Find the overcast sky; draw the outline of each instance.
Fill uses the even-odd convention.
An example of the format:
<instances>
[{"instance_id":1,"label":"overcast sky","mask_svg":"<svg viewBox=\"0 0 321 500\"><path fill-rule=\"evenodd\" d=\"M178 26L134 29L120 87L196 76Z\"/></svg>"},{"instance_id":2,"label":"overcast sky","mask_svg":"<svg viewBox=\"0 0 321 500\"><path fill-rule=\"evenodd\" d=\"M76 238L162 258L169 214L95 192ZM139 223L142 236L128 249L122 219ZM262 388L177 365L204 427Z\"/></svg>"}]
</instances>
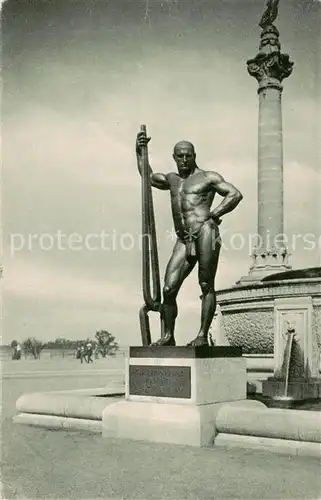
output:
<instances>
[{"instance_id":1,"label":"overcast sky","mask_svg":"<svg viewBox=\"0 0 321 500\"><path fill-rule=\"evenodd\" d=\"M195 143L199 167L218 171L241 190L245 198L236 211L226 216L221 227L226 248L222 252L216 283L217 288L228 287L249 271L249 235L256 232L257 206L257 123L258 115L257 82L247 74L246 60L255 56L258 50L260 30L258 23L264 7L264 0L197 1L193 0L149 0L149 11L145 12L145 0L68 0L27 2L8 0L3 6L3 136L4 252L4 342L32 335L44 339L60 337L83 338L93 335L97 329L106 328L114 333L121 344L140 344L138 310L142 303L139 235L141 230L140 184L134 151L135 135L144 122L151 136L150 159L154 171L167 172L173 170L172 147L181 138ZM285 228L287 235L310 233L317 239L320 234L320 174L317 152L317 132L320 113L317 79L320 15L320 2L281 0L277 24L283 49L295 64L291 77L284 81L283 106L284 152ZM200 307L197 273L193 272L181 292L179 303L181 313L177 325L177 341L183 343L197 334ZM154 191L154 197L162 278L173 244L171 236L172 225L168 192ZM320 248L309 249L298 236L291 263L296 268L320 265ZM159 336L157 316L153 319L154 337ZM99 236L104 231L105 250L101 247Z\"/></svg>"}]
</instances>

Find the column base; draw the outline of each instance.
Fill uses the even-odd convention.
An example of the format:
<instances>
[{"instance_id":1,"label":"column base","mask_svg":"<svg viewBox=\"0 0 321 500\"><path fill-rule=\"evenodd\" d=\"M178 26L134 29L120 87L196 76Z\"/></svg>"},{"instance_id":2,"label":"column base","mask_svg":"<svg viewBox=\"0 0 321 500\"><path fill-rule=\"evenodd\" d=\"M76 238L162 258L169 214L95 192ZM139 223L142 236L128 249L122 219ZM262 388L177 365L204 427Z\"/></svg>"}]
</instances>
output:
<instances>
[{"instance_id":1,"label":"column base","mask_svg":"<svg viewBox=\"0 0 321 500\"><path fill-rule=\"evenodd\" d=\"M252 255L253 263L249 270L248 275L241 277L237 284L245 284L251 282L260 282L264 278L270 275L285 272L290 270L293 268L288 263L289 255L286 248L272 248L270 249L265 249L259 250L255 249Z\"/></svg>"}]
</instances>

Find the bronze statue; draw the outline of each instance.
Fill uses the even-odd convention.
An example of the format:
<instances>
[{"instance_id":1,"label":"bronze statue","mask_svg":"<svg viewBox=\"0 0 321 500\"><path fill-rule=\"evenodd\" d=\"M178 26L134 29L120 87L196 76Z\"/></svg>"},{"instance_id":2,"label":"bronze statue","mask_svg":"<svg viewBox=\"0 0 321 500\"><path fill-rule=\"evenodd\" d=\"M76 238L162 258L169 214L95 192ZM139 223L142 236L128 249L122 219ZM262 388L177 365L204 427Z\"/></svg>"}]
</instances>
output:
<instances>
[{"instance_id":1,"label":"bronze statue","mask_svg":"<svg viewBox=\"0 0 321 500\"><path fill-rule=\"evenodd\" d=\"M176 344L174 335L175 321L178 313L176 299L181 286L184 281L198 262L198 279L202 294L201 299L201 326L195 339L187 345L194 346L208 345L208 332L213 319L216 307L216 298L214 285L221 245L219 230L222 216L234 210L242 199L242 195L237 188L224 180L222 176L215 172L200 169L196 163L196 156L195 149L192 143L187 141L180 141L174 146L173 157L179 171L166 174L153 172L148 162L147 145L151 138L147 136L144 126L137 135L136 144L137 163L140 174L144 176L144 164L152 187L162 190L170 190L172 213L175 231L177 238L172 254L166 269L163 291L163 301L160 307L151 300L149 310L159 310L163 326L161 339L151 345L166 346L172 346ZM223 201L211 212L211 206L216 193L224 197ZM153 203L146 198L146 203Z\"/></svg>"},{"instance_id":2,"label":"bronze statue","mask_svg":"<svg viewBox=\"0 0 321 500\"><path fill-rule=\"evenodd\" d=\"M260 85L264 87L269 86L277 88L281 88L281 82L286 78L290 76L292 72L294 63L290 61L288 54L281 53L281 45L279 39L279 31L273 24L277 17L279 0L267 0L266 8L258 25L262 28L259 52L254 58L247 61L247 65L249 74L257 79Z\"/></svg>"},{"instance_id":3,"label":"bronze statue","mask_svg":"<svg viewBox=\"0 0 321 500\"><path fill-rule=\"evenodd\" d=\"M267 0L266 8L259 23L259 26L263 29L269 26L273 25L273 24L276 19L278 15L278 8L279 0Z\"/></svg>"}]
</instances>

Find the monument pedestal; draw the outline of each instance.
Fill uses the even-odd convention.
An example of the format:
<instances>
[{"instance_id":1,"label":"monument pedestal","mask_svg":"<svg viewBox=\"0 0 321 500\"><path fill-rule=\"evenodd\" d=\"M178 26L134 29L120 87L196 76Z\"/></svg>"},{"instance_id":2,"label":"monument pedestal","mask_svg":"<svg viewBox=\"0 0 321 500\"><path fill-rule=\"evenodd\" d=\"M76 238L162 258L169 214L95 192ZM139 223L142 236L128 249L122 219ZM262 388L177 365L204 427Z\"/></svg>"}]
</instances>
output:
<instances>
[{"instance_id":1,"label":"monument pedestal","mask_svg":"<svg viewBox=\"0 0 321 500\"><path fill-rule=\"evenodd\" d=\"M103 437L108 437L198 446L205 446L213 443L215 435L215 416L222 403L246 399L246 363L242 356L241 348L233 347L130 347L129 356L126 361L126 400L109 405L104 411L102 417Z\"/></svg>"}]
</instances>

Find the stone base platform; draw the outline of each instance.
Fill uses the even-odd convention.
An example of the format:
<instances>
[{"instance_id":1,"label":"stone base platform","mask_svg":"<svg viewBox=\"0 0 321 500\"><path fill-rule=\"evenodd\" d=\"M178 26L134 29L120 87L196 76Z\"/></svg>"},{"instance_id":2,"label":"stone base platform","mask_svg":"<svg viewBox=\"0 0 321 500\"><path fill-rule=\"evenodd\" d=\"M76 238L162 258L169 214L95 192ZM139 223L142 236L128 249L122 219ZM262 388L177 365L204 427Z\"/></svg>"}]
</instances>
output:
<instances>
[{"instance_id":1,"label":"stone base platform","mask_svg":"<svg viewBox=\"0 0 321 500\"><path fill-rule=\"evenodd\" d=\"M83 430L102 433L102 412L107 405L124 398L124 389L121 385L89 389L54 391L31 393L27 393L20 396L16 403L16 409L18 413L13 417L14 423L59 430L65 429L72 430Z\"/></svg>"},{"instance_id":2,"label":"stone base platform","mask_svg":"<svg viewBox=\"0 0 321 500\"><path fill-rule=\"evenodd\" d=\"M17 401L17 413L12 420L17 424L60 430L76 430L99 433L109 437L108 425L111 425L110 435L114 437L123 437L146 440L146 433L150 441L166 442L196 446L211 444L215 447L256 449L289 455L304 455L321 459L321 429L320 424L321 412L283 409L269 409L261 402L253 400L244 400L195 406L163 403L164 404L124 400L125 395L122 386L94 389L55 391L25 394ZM150 428L144 430L143 425ZM133 429L129 430L131 424Z\"/></svg>"},{"instance_id":3,"label":"stone base platform","mask_svg":"<svg viewBox=\"0 0 321 500\"><path fill-rule=\"evenodd\" d=\"M246 364L239 347L154 347L131 347L126 362L126 400L111 405L103 411L102 421L103 437L123 438L156 442L162 442L198 446L212 445L215 435L215 417L221 403L246 400Z\"/></svg>"},{"instance_id":4,"label":"stone base platform","mask_svg":"<svg viewBox=\"0 0 321 500\"><path fill-rule=\"evenodd\" d=\"M121 402L112 404L103 411L102 420L102 436L105 438L116 438L163 443L168 443L181 445L200 446L208 446L214 444L215 432L215 418L221 404L217 403L197 406L174 404L167 404L147 402L121 401Z\"/></svg>"},{"instance_id":5,"label":"stone base platform","mask_svg":"<svg viewBox=\"0 0 321 500\"><path fill-rule=\"evenodd\" d=\"M286 383L284 379L273 377L269 377L267 380L263 381L262 388L262 392L263 396L267 396L273 398L281 398L286 396L295 401L300 401L312 399L321 399L321 378L298 379L292 380L288 382L287 391L286 390Z\"/></svg>"},{"instance_id":6,"label":"stone base platform","mask_svg":"<svg viewBox=\"0 0 321 500\"><path fill-rule=\"evenodd\" d=\"M245 450L258 450L275 454L281 454L289 456L301 456L312 457L320 460L321 456L321 451L320 444L315 442L308 442L293 440L275 438L257 437L257 436L230 434L219 433L215 441L215 445L217 448L222 447L225 449L239 448Z\"/></svg>"}]
</instances>

